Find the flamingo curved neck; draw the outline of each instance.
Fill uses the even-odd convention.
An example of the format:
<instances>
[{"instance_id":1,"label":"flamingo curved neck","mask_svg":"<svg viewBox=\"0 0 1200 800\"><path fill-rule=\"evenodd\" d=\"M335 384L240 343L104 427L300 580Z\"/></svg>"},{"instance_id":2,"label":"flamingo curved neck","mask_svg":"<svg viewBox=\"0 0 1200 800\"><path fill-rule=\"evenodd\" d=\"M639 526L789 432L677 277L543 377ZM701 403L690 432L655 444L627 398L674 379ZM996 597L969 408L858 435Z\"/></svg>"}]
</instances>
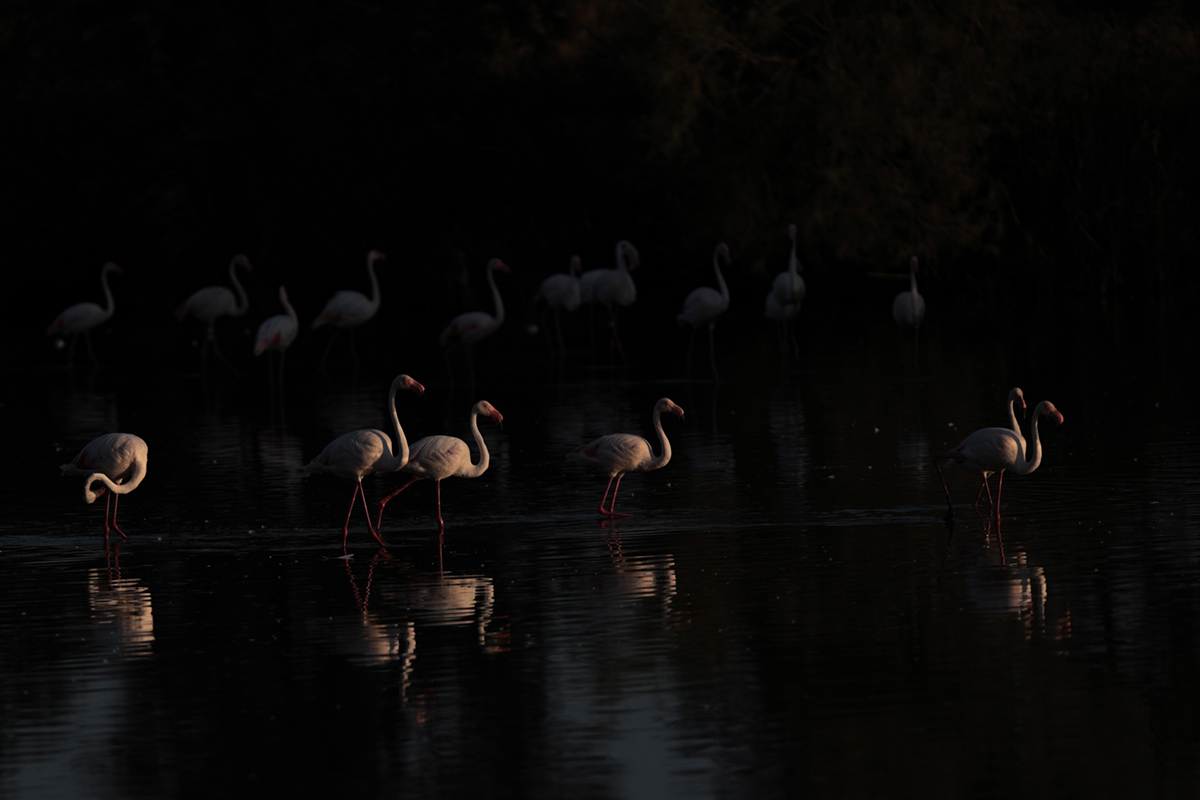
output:
<instances>
[{"instance_id":1,"label":"flamingo curved neck","mask_svg":"<svg viewBox=\"0 0 1200 800\"><path fill-rule=\"evenodd\" d=\"M281 302L286 313L292 322L293 326L298 327L298 316L285 294L281 299Z\"/></svg>"},{"instance_id":2,"label":"flamingo curved neck","mask_svg":"<svg viewBox=\"0 0 1200 800\"><path fill-rule=\"evenodd\" d=\"M389 408L393 426L393 430L397 444L397 449L388 466L391 471L398 471L408 463L410 452L409 445L401 425L396 407L396 395L400 387L399 383L394 383L389 393Z\"/></svg>"},{"instance_id":3,"label":"flamingo curved neck","mask_svg":"<svg viewBox=\"0 0 1200 800\"><path fill-rule=\"evenodd\" d=\"M713 264L720 292L726 304L730 302L730 294L722 273L720 266L720 250L714 252L713 260Z\"/></svg>"},{"instance_id":4,"label":"flamingo curved neck","mask_svg":"<svg viewBox=\"0 0 1200 800\"><path fill-rule=\"evenodd\" d=\"M84 488L84 501L90 504L94 502L97 495L91 491L92 484L96 481L102 482L112 492L116 494L128 494L138 487L146 475L146 466L143 462L139 461L134 464L132 473L129 480L120 484L113 481L106 475L102 473L92 473L87 477Z\"/></svg>"},{"instance_id":5,"label":"flamingo curved neck","mask_svg":"<svg viewBox=\"0 0 1200 800\"><path fill-rule=\"evenodd\" d=\"M489 266L487 277L493 296L495 307L494 319L497 326L504 322L505 314L502 298L495 282L494 274L495 270Z\"/></svg>"},{"instance_id":6,"label":"flamingo curved neck","mask_svg":"<svg viewBox=\"0 0 1200 800\"><path fill-rule=\"evenodd\" d=\"M377 309L380 303L380 289L375 270L375 265L376 257L372 254L368 256L367 269L371 286L371 297L370 301L372 308Z\"/></svg>"},{"instance_id":7,"label":"flamingo curved neck","mask_svg":"<svg viewBox=\"0 0 1200 800\"><path fill-rule=\"evenodd\" d=\"M480 476L487 470L490 463L490 455L477 423L477 419L482 410L478 408L473 408L470 418L470 429L480 453L479 462L470 465L470 469L466 469L458 475L467 478L476 478Z\"/></svg>"},{"instance_id":8,"label":"flamingo curved neck","mask_svg":"<svg viewBox=\"0 0 1200 800\"><path fill-rule=\"evenodd\" d=\"M106 319L112 316L115 310L115 301L109 285L109 275L110 271L106 265L102 272L102 287L104 291L106 302L105 310Z\"/></svg>"},{"instance_id":9,"label":"flamingo curved neck","mask_svg":"<svg viewBox=\"0 0 1200 800\"><path fill-rule=\"evenodd\" d=\"M1009 468L1010 472L1017 474L1027 474L1036 470L1040 464L1041 452L1038 430L1038 418L1043 414L1036 410L1030 423L1030 431L1027 446L1027 452L1019 453L1017 462Z\"/></svg>"},{"instance_id":10,"label":"flamingo curved neck","mask_svg":"<svg viewBox=\"0 0 1200 800\"><path fill-rule=\"evenodd\" d=\"M662 409L657 407L656 408L653 415L654 428L658 436L661 448L661 452L659 456L652 457L651 462L651 469L657 469L663 467L670 461L672 454L671 445L665 434L661 421Z\"/></svg>"},{"instance_id":11,"label":"flamingo curved neck","mask_svg":"<svg viewBox=\"0 0 1200 800\"><path fill-rule=\"evenodd\" d=\"M236 268L239 262L236 258L230 263L229 270L230 280L234 287L237 295L237 304L232 314L235 316L241 316L245 314L249 306L247 294L237 277L236 272Z\"/></svg>"}]
</instances>

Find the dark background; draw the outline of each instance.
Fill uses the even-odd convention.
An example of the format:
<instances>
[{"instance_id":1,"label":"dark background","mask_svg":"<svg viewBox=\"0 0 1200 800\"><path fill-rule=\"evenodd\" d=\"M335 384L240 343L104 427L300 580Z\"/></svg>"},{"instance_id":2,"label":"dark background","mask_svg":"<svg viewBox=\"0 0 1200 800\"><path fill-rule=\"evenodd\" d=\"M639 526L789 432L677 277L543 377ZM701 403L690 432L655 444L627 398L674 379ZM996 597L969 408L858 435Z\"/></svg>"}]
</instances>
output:
<instances>
[{"instance_id":1,"label":"dark background","mask_svg":"<svg viewBox=\"0 0 1200 800\"><path fill-rule=\"evenodd\" d=\"M1171 295L1196 289L1200 111L1198 16L1185 3L853 2L597 2L209 3L4 2L0 18L6 223L2 244L9 325L5 362L52 363L59 358L43 329L67 304L102 299L96 275L108 259L126 269L113 283L119 310L97 339L104 356L174 363L195 342L199 327L175 324L170 312L196 287L225 283L228 260L243 251L253 263L248 317L221 330L228 351L246 347L260 319L278 312L277 287L286 283L304 328L338 288L368 289L364 256L372 247L386 252L380 314L358 337L364 349L436 351L436 335L458 311L491 307L482 267L497 255L514 269L500 279L512 322L496 337L526 342L536 284L579 252L586 268L612 266L615 241L630 238L642 253L636 323L665 335L687 290L713 281L709 264L716 241L731 244L731 317L758 326L769 278L786 266L786 224L798 223L810 316L841 305L886 308L901 283L868 278L868 272L903 271L909 253L922 256L921 281L933 314L1032 320L1066 295ZM322 347L329 333L299 337L297 349Z\"/></svg>"}]
</instances>

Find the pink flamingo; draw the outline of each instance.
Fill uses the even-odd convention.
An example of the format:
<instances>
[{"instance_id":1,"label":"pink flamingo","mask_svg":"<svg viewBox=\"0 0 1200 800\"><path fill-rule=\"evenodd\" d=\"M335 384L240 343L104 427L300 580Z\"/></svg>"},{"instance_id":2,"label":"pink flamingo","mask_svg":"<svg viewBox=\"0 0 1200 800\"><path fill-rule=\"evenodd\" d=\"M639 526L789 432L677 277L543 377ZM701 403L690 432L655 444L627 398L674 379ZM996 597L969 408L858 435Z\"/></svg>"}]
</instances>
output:
<instances>
[{"instance_id":1,"label":"pink flamingo","mask_svg":"<svg viewBox=\"0 0 1200 800\"><path fill-rule=\"evenodd\" d=\"M636 300L637 294L631 271L640 266L640 257L636 248L627 240L620 240L616 246L616 267L612 269L597 269L584 272L580 277L581 302L590 306L597 304L603 305L608 309L610 317L610 353L613 346L620 354L623 362L625 357L616 328L616 307L630 307ZM589 331L591 328L591 317L589 311Z\"/></svg>"},{"instance_id":2,"label":"pink flamingo","mask_svg":"<svg viewBox=\"0 0 1200 800\"><path fill-rule=\"evenodd\" d=\"M287 349L294 340L298 331L298 317L290 303L285 287L279 286L279 299L286 313L269 317L261 323L257 332L254 350L255 356L260 356L264 353L277 352L279 364L279 385L282 389L284 357ZM275 385L273 376L270 384Z\"/></svg>"},{"instance_id":3,"label":"pink flamingo","mask_svg":"<svg viewBox=\"0 0 1200 800\"><path fill-rule=\"evenodd\" d=\"M101 272L101 281L106 300L106 306L102 307L92 302L83 302L72 305L62 312L46 330L46 336L70 336L70 345L68 351L68 366L72 363L75 345L79 334L84 334L90 358L93 364L97 363L90 338L90 330L102 324L113 316L115 309L115 303L108 281L109 273L122 274L122 269L114 262L108 262L103 265Z\"/></svg>"},{"instance_id":4,"label":"pink flamingo","mask_svg":"<svg viewBox=\"0 0 1200 800\"><path fill-rule=\"evenodd\" d=\"M690 375L692 355L696 330L703 325L708 327L710 341L710 362L714 379L718 378L715 356L714 332L716 319L727 310L731 298L720 268L720 261L724 259L725 265L731 265L731 260L727 244L721 243L716 246L713 256L713 265L720 291L707 287L700 287L689 293L685 299L682 312L676 317L680 325L687 323L692 326L687 359L687 370Z\"/></svg>"},{"instance_id":5,"label":"pink flamingo","mask_svg":"<svg viewBox=\"0 0 1200 800\"><path fill-rule=\"evenodd\" d=\"M578 255L573 255L570 260L568 272L553 274L544 279L534 297L534 301L543 300L553 312L560 358L564 357L566 349L561 329L560 311L575 312L581 304L581 292L579 276L582 261Z\"/></svg>"},{"instance_id":6,"label":"pink flamingo","mask_svg":"<svg viewBox=\"0 0 1200 800\"><path fill-rule=\"evenodd\" d=\"M914 366L917 362L917 349L919 328L925 316L926 310L924 297L918 292L917 285L918 259L914 254L910 259L910 291L898 293L894 299L892 310L893 317L902 332L906 327L914 330Z\"/></svg>"},{"instance_id":7,"label":"pink flamingo","mask_svg":"<svg viewBox=\"0 0 1200 800\"><path fill-rule=\"evenodd\" d=\"M806 285L799 273L803 271L796 253L796 224L788 225L788 235L792 243L787 270L776 275L771 289L766 297L764 316L779 323L778 327L781 352L786 353L789 336L795 347L795 337L790 332L792 321L799 313L802 302L806 294Z\"/></svg>"},{"instance_id":8,"label":"pink flamingo","mask_svg":"<svg viewBox=\"0 0 1200 800\"><path fill-rule=\"evenodd\" d=\"M245 255L239 254L232 259L229 266L229 277L237 293L224 286L211 286L200 289L189 296L175 311L176 318L181 321L190 314L207 324L206 340L202 350L202 358L206 356L208 343L211 343L216 354L226 364L232 365L221 353L217 345L214 326L216 319L222 316L230 316L239 317L245 314L249 306L247 294L237 278L236 269L239 265L248 272L252 272L252 266Z\"/></svg>"},{"instance_id":9,"label":"pink flamingo","mask_svg":"<svg viewBox=\"0 0 1200 800\"><path fill-rule=\"evenodd\" d=\"M654 457L651 444L640 436L622 433L605 435L568 453L567 459L592 467L608 474L609 481L599 507L599 514L610 517L629 517L625 514L615 514L615 501L621 479L625 473L650 471L662 468L670 461L672 453L671 447L662 427L661 416L664 412L670 411L680 418L684 418L684 410L669 399L665 397L658 400L653 410L652 421L661 446L661 454ZM607 510L603 505L611 487L612 500Z\"/></svg>"},{"instance_id":10,"label":"pink flamingo","mask_svg":"<svg viewBox=\"0 0 1200 800\"><path fill-rule=\"evenodd\" d=\"M444 349L456 344L460 344L466 347L470 364L470 346L493 334L505 320L505 313L503 301L495 282L494 274L497 270L506 273L510 273L510 268L500 258L491 258L486 267L487 280L492 293L495 311L494 315L481 311L464 312L455 317L439 336L439 342ZM447 357L447 368L449 372L449 361ZM473 379L473 364L471 370ZM450 378L453 383L452 372Z\"/></svg>"},{"instance_id":11,"label":"pink flamingo","mask_svg":"<svg viewBox=\"0 0 1200 800\"><path fill-rule=\"evenodd\" d=\"M334 325L335 332L324 352L321 363L324 364L335 341L342 330L350 330L351 353L354 364L358 365L358 357L354 342L354 329L370 320L378 310L381 299L379 285L375 271L376 262L386 260L386 255L376 250L370 250L367 256L367 270L370 281L372 294L369 300L363 293L353 290L343 290L336 292L310 326L315 330L325 325Z\"/></svg>"},{"instance_id":12,"label":"pink flamingo","mask_svg":"<svg viewBox=\"0 0 1200 800\"><path fill-rule=\"evenodd\" d=\"M302 477L315 473L327 473L352 480L356 483L343 528L343 548L345 549L350 517L360 493L369 531L380 544L384 544L375 527L371 526L370 513L362 484L362 478L375 473L395 472L404 467L410 456L410 450L396 410L395 399L397 391L403 389L423 396L424 387L404 373L394 378L389 391L388 403L399 451L393 453L391 440L386 433L377 429L361 429L341 435L324 448L322 452L302 469Z\"/></svg>"},{"instance_id":13,"label":"pink flamingo","mask_svg":"<svg viewBox=\"0 0 1200 800\"><path fill-rule=\"evenodd\" d=\"M1028 450L1019 433L1011 429L994 427L977 430L948 452L933 458L945 491L950 515L954 514L953 507L939 462L943 459L969 470L981 472L985 483L992 473L999 472L1000 476L993 509L998 519L1004 471L1009 471L1019 475L1030 474L1038 468L1042 457L1038 433L1038 419L1042 416L1049 417L1061 426L1064 417L1050 401L1042 401L1035 409L1031 420Z\"/></svg>"},{"instance_id":14,"label":"pink flamingo","mask_svg":"<svg viewBox=\"0 0 1200 800\"><path fill-rule=\"evenodd\" d=\"M126 538L126 534L117 526L116 515L119 496L130 493L140 485L146 475L148 450L145 441L136 435L124 433L109 433L96 438L83 448L70 463L61 465L62 475L85 476L83 499L90 505L107 490L104 530L106 539L110 528ZM105 485L94 492L90 486L98 480Z\"/></svg>"},{"instance_id":15,"label":"pink flamingo","mask_svg":"<svg viewBox=\"0 0 1200 800\"><path fill-rule=\"evenodd\" d=\"M476 478L485 473L490 463L490 455L477 423L477 417L486 414L499 426L503 421L503 415L488 402L481 400L473 406L469 419L469 427L480 454L479 462L472 464L469 446L462 440L453 436L437 435L424 437L413 444L407 464L401 470L414 476L382 500L378 505L377 527L381 529L383 509L391 499L419 480L430 479L436 481L437 515L439 532L444 529L440 497L440 482L447 477Z\"/></svg>"}]
</instances>

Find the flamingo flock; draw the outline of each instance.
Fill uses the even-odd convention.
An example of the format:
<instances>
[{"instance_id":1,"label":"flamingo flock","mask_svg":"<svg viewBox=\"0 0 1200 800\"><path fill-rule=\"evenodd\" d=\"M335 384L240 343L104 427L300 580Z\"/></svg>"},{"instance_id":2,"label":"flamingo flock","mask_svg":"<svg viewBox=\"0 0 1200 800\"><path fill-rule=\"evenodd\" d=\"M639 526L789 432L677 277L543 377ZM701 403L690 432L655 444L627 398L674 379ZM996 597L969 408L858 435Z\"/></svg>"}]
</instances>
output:
<instances>
[{"instance_id":1,"label":"flamingo flock","mask_svg":"<svg viewBox=\"0 0 1200 800\"><path fill-rule=\"evenodd\" d=\"M499 427L505 418L489 401L479 400L471 409L467 423L477 456L465 440L445 435L425 436L409 446L395 405L399 390L423 396L425 387L407 374L398 374L388 390L387 405L392 421L392 435L375 428L361 428L338 436L300 470L303 476L324 472L355 483L341 531L345 548L355 507L361 503L369 533L380 545L384 510L391 501L419 480L434 481L438 533L444 531L440 483L447 478L478 478L488 470L492 458L477 419L485 416ZM1004 473L1027 475L1038 469L1044 456L1037 423L1044 417L1061 426L1064 417L1050 401L1041 401L1034 410L1026 439L1016 414L1027 409L1023 391L1015 386L1007 396L1008 427L981 428L933 459L951 516L954 508L941 464L949 463L982 476L973 506L977 508L986 492L991 512L999 519ZM616 244L614 267L583 271L580 256L571 256L567 271L543 279L533 300L555 316L555 336L550 341L552 357L561 361L567 353L560 317L584 306L603 306L608 314L609 347L626 360L617 326L618 310L632 307L638 295L631 273L641 265L640 252L626 239ZM598 509L607 520L629 515L616 512L616 498L624 475L661 469L671 461L672 449L661 420L665 413L684 419L683 408L664 396L653 406L652 423L657 443L627 432L604 435L567 453L567 461L593 469L608 478ZM129 432L97 436L61 472L85 478L84 500L89 504L107 494L103 529L126 536L115 521L118 498L135 490L146 478L147 443ZM697 331L708 328L710 371L718 379L715 325L730 307L731 294L722 269L733 265L729 244L720 241L712 252L714 286L704 284L685 295L676 322L691 327L685 362L689 376ZM202 359L210 348L224 362L229 363L217 345L216 325L219 318L246 316L250 302L238 274L254 272L248 257L238 254L228 264L229 284L198 289L174 310L180 321L193 316L205 326ZM351 359L358 364L353 330L371 320L380 309L381 297L376 268L387 256L372 249L365 260L371 296L355 290L337 291L310 325L336 329L321 357L324 364L340 331L349 331ZM787 227L790 245L786 269L775 277L766 295L764 317L776 323L780 351L798 352L794 325L807 292L797 251L797 226ZM505 303L495 274L513 272L501 258L490 258L483 273L492 296L492 311L471 310L456 315L438 336L443 351L464 347L475 380L470 348L495 333L505 322ZM66 308L45 331L47 335L70 339L69 364L81 333L93 363L97 362L89 332L113 318L115 303L108 277L124 272L110 261L100 269L105 305L85 301ZM278 286L278 300L283 312L262 320L254 340L253 355L278 359L281 387L284 354L300 333L300 320L285 287ZM918 257L909 258L909 290L896 295L891 312L899 328L913 330L915 366L917 334L925 316L925 300L917 289ZM404 473L408 479L371 508L362 482L366 476ZM994 473L999 475L994 498L988 480ZM447 356L450 384L455 379Z\"/></svg>"}]
</instances>

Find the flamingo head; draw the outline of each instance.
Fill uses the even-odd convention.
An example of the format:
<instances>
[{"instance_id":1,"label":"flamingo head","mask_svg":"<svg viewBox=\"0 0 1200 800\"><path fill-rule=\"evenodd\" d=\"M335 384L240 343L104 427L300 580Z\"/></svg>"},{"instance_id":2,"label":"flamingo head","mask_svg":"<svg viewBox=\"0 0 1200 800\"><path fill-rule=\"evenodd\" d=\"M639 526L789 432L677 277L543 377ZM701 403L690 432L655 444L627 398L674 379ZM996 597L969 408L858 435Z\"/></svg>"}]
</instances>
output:
<instances>
[{"instance_id":1,"label":"flamingo head","mask_svg":"<svg viewBox=\"0 0 1200 800\"><path fill-rule=\"evenodd\" d=\"M640 266L640 256L635 246L627 240L621 240L617 246L618 261L624 260L627 269L632 270Z\"/></svg>"},{"instance_id":2,"label":"flamingo head","mask_svg":"<svg viewBox=\"0 0 1200 800\"><path fill-rule=\"evenodd\" d=\"M490 270L498 270L509 274L511 271L508 265L498 258L492 258L488 263L487 268Z\"/></svg>"},{"instance_id":3,"label":"flamingo head","mask_svg":"<svg viewBox=\"0 0 1200 800\"><path fill-rule=\"evenodd\" d=\"M424 386L406 374L401 374L394 380L393 385L395 389L403 388L408 391L415 393L419 396L423 396L425 390Z\"/></svg>"},{"instance_id":4,"label":"flamingo head","mask_svg":"<svg viewBox=\"0 0 1200 800\"><path fill-rule=\"evenodd\" d=\"M503 416L496 408L486 401L480 401L476 406L476 413L487 413L498 427L503 423Z\"/></svg>"},{"instance_id":5,"label":"flamingo head","mask_svg":"<svg viewBox=\"0 0 1200 800\"><path fill-rule=\"evenodd\" d=\"M656 405L656 410L660 413L669 411L681 419L683 419L685 414L684 410L670 399L665 397L660 399Z\"/></svg>"},{"instance_id":6,"label":"flamingo head","mask_svg":"<svg viewBox=\"0 0 1200 800\"><path fill-rule=\"evenodd\" d=\"M569 274L573 276L578 275L581 271L581 260L579 255L573 255L570 260L569 269Z\"/></svg>"},{"instance_id":7,"label":"flamingo head","mask_svg":"<svg viewBox=\"0 0 1200 800\"><path fill-rule=\"evenodd\" d=\"M723 243L718 244L716 250L717 255L723 260L726 265L731 265L732 262L727 243L721 242Z\"/></svg>"},{"instance_id":8,"label":"flamingo head","mask_svg":"<svg viewBox=\"0 0 1200 800\"><path fill-rule=\"evenodd\" d=\"M368 255L368 262L381 261L387 261L387 256L380 251L376 250L371 250Z\"/></svg>"},{"instance_id":9,"label":"flamingo head","mask_svg":"<svg viewBox=\"0 0 1200 800\"><path fill-rule=\"evenodd\" d=\"M1026 411L1026 403L1022 391L1019 387L1015 387L1010 391L1009 398L1009 402L1012 403L1018 404L1023 413Z\"/></svg>"},{"instance_id":10,"label":"flamingo head","mask_svg":"<svg viewBox=\"0 0 1200 800\"><path fill-rule=\"evenodd\" d=\"M119 274L123 274L122 268L112 261L105 263L104 268L104 272Z\"/></svg>"},{"instance_id":11,"label":"flamingo head","mask_svg":"<svg viewBox=\"0 0 1200 800\"><path fill-rule=\"evenodd\" d=\"M233 259L233 264L243 267L246 271L250 272L254 271L248 257L243 254L238 254Z\"/></svg>"},{"instance_id":12,"label":"flamingo head","mask_svg":"<svg viewBox=\"0 0 1200 800\"><path fill-rule=\"evenodd\" d=\"M1064 421L1064 417L1055 407L1051 401L1042 401L1035 411L1035 415L1045 415L1050 417L1055 420L1056 424L1061 425Z\"/></svg>"},{"instance_id":13,"label":"flamingo head","mask_svg":"<svg viewBox=\"0 0 1200 800\"><path fill-rule=\"evenodd\" d=\"M914 255L910 257L910 268L913 273L918 273L918 257Z\"/></svg>"}]
</instances>

